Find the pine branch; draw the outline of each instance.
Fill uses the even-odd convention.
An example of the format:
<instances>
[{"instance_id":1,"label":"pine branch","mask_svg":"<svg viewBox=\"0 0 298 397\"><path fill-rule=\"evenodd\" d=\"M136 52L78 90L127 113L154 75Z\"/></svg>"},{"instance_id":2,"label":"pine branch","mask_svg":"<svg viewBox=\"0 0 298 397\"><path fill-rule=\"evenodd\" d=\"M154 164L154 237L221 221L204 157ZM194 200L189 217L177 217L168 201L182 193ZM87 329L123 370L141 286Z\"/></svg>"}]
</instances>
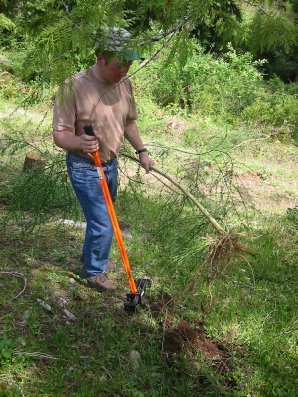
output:
<instances>
[{"instance_id":1,"label":"pine branch","mask_svg":"<svg viewBox=\"0 0 298 397\"><path fill-rule=\"evenodd\" d=\"M256 4L251 2L252 1L244 0L243 1L243 2L253 7L257 7L258 8L266 15L268 15L268 13L263 9L265 8L262 8L260 4Z\"/></svg>"},{"instance_id":2,"label":"pine branch","mask_svg":"<svg viewBox=\"0 0 298 397\"><path fill-rule=\"evenodd\" d=\"M164 38L173 33L175 33L181 29L187 22L191 21L191 15L188 15L177 25L165 32L156 36L150 38L151 43L152 42L159 41ZM142 44L143 43L139 44L142 45Z\"/></svg>"},{"instance_id":3,"label":"pine branch","mask_svg":"<svg viewBox=\"0 0 298 397\"><path fill-rule=\"evenodd\" d=\"M221 236L228 234L226 232L212 216L195 197L190 193L182 186L179 184L171 177L167 174L164 173L158 169L152 166L151 165L150 170L155 172L161 175L175 185L181 192L188 197L203 214ZM122 156L126 157L135 162L139 164L139 160L134 157L129 155L125 153L121 153Z\"/></svg>"},{"instance_id":4,"label":"pine branch","mask_svg":"<svg viewBox=\"0 0 298 397\"><path fill-rule=\"evenodd\" d=\"M65 0L61 0L61 2L65 9L66 13L66 14L70 16L68 5L63 1Z\"/></svg>"}]
</instances>

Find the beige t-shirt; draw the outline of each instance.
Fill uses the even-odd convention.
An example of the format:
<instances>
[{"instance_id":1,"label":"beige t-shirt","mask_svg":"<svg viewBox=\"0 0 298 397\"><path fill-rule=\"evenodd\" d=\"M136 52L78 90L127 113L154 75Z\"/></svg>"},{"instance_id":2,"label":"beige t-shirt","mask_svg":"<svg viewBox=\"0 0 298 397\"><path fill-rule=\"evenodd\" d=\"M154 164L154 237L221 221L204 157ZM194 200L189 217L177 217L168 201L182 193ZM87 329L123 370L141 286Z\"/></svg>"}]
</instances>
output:
<instances>
[{"instance_id":1,"label":"beige t-shirt","mask_svg":"<svg viewBox=\"0 0 298 397\"><path fill-rule=\"evenodd\" d=\"M92 124L96 136L100 138L99 143L100 147L99 151L102 163L108 161L117 157L124 140L124 130L127 122L138 119L138 115L132 89L131 83L128 78L117 84L112 84L101 81L96 78L91 67L89 72L81 71L75 75L72 81L72 93L68 83L65 87L65 94L63 99L58 92L55 101L54 112L52 128L56 131L69 130L79 136L84 134L84 125L88 124ZM80 151L75 152L86 157L86 154Z\"/></svg>"}]
</instances>

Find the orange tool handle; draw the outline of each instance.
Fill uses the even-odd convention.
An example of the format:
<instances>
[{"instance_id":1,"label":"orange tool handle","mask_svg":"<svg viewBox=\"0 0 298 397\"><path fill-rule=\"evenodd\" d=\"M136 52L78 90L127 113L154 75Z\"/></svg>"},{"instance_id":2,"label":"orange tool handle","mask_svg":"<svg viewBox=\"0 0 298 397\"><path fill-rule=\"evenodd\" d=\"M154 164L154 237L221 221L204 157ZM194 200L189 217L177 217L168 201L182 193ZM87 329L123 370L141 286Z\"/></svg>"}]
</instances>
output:
<instances>
[{"instance_id":1,"label":"orange tool handle","mask_svg":"<svg viewBox=\"0 0 298 397\"><path fill-rule=\"evenodd\" d=\"M100 157L98 150L97 152L92 153L93 160L98 172L99 177L102 190L104 197L108 210L113 228L114 232L122 259L125 271L127 275L131 293L135 294L137 291L136 285L132 274L130 265L126 250L124 244L123 238L120 229L116 214L109 190L106 180ZM84 128L86 135L94 135L92 125L85 125Z\"/></svg>"}]
</instances>

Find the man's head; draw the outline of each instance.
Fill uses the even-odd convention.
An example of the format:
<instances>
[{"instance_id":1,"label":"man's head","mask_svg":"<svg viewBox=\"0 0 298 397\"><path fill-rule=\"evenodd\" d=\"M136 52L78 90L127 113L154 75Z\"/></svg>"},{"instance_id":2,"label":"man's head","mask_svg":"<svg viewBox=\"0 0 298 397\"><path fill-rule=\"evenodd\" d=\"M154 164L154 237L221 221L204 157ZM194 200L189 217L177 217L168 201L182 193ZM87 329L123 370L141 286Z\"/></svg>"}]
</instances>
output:
<instances>
[{"instance_id":1,"label":"man's head","mask_svg":"<svg viewBox=\"0 0 298 397\"><path fill-rule=\"evenodd\" d=\"M131 48L132 46L131 36L129 32L122 28L115 27L111 28L105 29L100 39L97 43L96 56L97 54L97 64L99 67L100 78L109 83L118 83L126 76L133 61L139 59L144 59L136 50Z\"/></svg>"},{"instance_id":2,"label":"man's head","mask_svg":"<svg viewBox=\"0 0 298 397\"><path fill-rule=\"evenodd\" d=\"M134 44L130 34L127 30L117 27L113 27L104 29L99 40L97 41L96 54L97 55L101 53L109 60L115 57L119 57L122 61L126 61L131 62L139 59L143 60L144 59L138 52L134 47L136 46Z\"/></svg>"}]
</instances>

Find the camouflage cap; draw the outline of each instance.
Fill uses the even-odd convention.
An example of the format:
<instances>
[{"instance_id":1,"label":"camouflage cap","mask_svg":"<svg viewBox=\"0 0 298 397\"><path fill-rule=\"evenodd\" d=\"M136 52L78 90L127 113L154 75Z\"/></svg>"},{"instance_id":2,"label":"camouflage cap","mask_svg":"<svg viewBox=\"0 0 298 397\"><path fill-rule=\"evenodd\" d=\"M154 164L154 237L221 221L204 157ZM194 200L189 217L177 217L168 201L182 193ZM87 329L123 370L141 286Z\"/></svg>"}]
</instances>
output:
<instances>
[{"instance_id":1,"label":"camouflage cap","mask_svg":"<svg viewBox=\"0 0 298 397\"><path fill-rule=\"evenodd\" d=\"M131 35L128 31L123 28L117 27L110 28L106 28L103 32L102 36L97 42L97 47L105 51L109 51L113 52L120 58L126 61L134 61L139 59L144 60L145 58L140 55L138 51L134 47L132 38L131 40Z\"/></svg>"}]
</instances>

